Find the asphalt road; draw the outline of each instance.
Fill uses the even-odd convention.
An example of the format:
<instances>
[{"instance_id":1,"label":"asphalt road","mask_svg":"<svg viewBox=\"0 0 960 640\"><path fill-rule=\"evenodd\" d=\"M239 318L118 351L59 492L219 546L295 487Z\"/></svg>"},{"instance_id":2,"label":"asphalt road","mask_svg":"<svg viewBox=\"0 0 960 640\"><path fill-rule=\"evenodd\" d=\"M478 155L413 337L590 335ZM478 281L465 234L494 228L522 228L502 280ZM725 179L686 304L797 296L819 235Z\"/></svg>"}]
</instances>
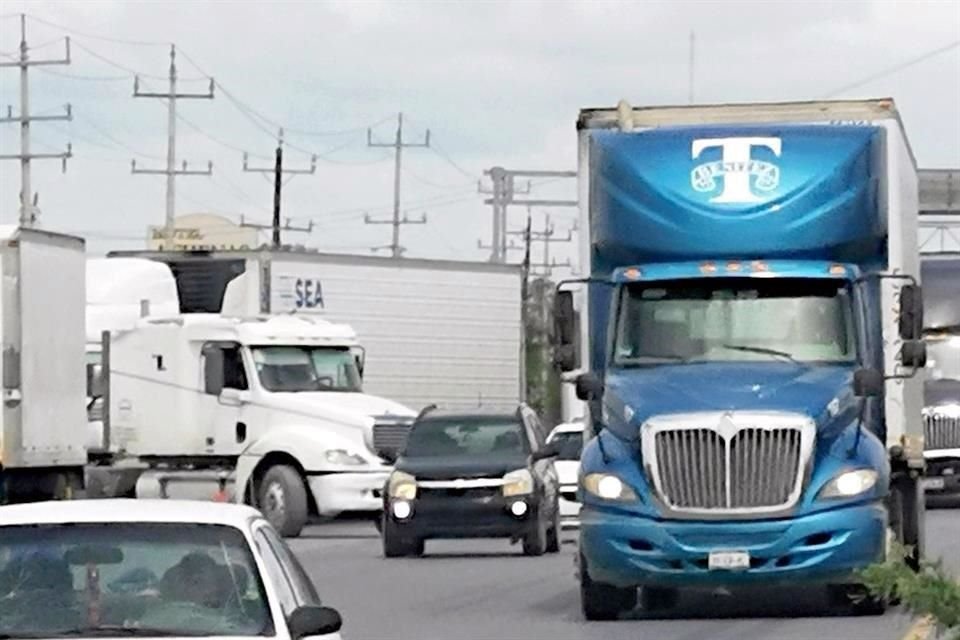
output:
<instances>
[{"instance_id":1,"label":"asphalt road","mask_svg":"<svg viewBox=\"0 0 960 640\"><path fill-rule=\"evenodd\" d=\"M424 640L550 639L711 640L794 639L901 640L911 628L912 621L897 610L880 617L849 617L824 612L826 605L818 593L777 592L763 591L722 596L703 594L686 595L669 617L650 618L639 612L629 620L589 624L580 615L578 592L574 575L575 533L567 532L561 553L528 559L506 541L430 541L423 559L383 559L378 535L373 525L365 522L335 522L308 527L303 537L290 543L314 581L325 603L340 609L345 621L343 633L347 640L407 639ZM939 509L928 512L928 535L931 555L943 557L947 566L960 577L960 550L953 542L960 531L960 509Z\"/></svg>"}]
</instances>

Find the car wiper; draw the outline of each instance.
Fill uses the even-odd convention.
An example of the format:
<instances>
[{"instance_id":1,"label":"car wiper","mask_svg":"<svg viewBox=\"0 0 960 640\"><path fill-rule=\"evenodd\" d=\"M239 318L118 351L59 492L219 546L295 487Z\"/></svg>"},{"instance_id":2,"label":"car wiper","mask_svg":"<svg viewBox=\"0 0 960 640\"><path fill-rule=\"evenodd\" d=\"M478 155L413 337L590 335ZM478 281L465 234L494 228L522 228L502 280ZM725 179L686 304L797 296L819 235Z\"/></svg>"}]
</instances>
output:
<instances>
[{"instance_id":1,"label":"car wiper","mask_svg":"<svg viewBox=\"0 0 960 640\"><path fill-rule=\"evenodd\" d=\"M784 358L796 364L801 364L790 353L783 351L762 347L759 347L747 345L743 345L723 344L722 347L726 349L763 354Z\"/></svg>"}]
</instances>

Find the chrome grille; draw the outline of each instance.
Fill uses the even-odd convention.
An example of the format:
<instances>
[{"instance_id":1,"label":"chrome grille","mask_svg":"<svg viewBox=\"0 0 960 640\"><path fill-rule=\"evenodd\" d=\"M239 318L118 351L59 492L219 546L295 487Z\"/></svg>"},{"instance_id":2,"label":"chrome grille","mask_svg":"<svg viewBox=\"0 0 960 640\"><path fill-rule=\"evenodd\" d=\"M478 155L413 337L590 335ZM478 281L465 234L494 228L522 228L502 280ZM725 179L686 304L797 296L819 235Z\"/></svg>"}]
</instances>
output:
<instances>
[{"instance_id":1,"label":"chrome grille","mask_svg":"<svg viewBox=\"0 0 960 640\"><path fill-rule=\"evenodd\" d=\"M924 413L925 449L930 450L960 448L960 415L945 415L933 409Z\"/></svg>"},{"instance_id":2,"label":"chrome grille","mask_svg":"<svg viewBox=\"0 0 960 640\"><path fill-rule=\"evenodd\" d=\"M812 454L815 430L812 423L801 416L765 416L709 414L705 417L694 414L682 419L674 417L652 421L645 426L642 439L644 460L649 474L663 502L672 510L696 513L711 512L771 512L789 508L799 500L804 481L806 466ZM712 423L719 426L713 428L701 426Z\"/></svg>"},{"instance_id":3,"label":"chrome grille","mask_svg":"<svg viewBox=\"0 0 960 640\"><path fill-rule=\"evenodd\" d=\"M384 456L395 457L404 446L411 427L411 422L383 422L374 424L372 431L373 450L377 455Z\"/></svg>"}]
</instances>

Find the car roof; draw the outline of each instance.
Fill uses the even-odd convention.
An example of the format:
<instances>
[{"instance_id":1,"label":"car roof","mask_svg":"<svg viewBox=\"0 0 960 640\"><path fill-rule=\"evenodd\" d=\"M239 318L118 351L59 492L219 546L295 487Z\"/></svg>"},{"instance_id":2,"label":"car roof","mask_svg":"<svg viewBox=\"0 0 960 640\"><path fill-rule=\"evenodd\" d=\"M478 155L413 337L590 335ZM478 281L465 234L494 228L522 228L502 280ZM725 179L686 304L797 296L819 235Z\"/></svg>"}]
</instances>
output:
<instances>
[{"instance_id":1,"label":"car roof","mask_svg":"<svg viewBox=\"0 0 960 640\"><path fill-rule=\"evenodd\" d=\"M246 530L251 519L260 515L259 511L247 506L225 503L163 499L99 499L93 500L52 501L18 505L0 506L0 526L43 524L128 523L195 524L228 526Z\"/></svg>"}]
</instances>

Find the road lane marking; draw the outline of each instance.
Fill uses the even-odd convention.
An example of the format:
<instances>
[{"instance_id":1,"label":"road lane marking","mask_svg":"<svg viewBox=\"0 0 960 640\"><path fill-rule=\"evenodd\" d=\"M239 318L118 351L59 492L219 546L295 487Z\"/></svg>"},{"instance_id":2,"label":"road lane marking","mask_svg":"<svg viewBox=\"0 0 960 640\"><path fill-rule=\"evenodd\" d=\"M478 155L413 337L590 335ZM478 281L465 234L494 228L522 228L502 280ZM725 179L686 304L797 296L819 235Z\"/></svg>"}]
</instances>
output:
<instances>
[{"instance_id":1,"label":"road lane marking","mask_svg":"<svg viewBox=\"0 0 960 640\"><path fill-rule=\"evenodd\" d=\"M902 640L928 640L932 637L935 630L934 621L931 616L924 616L914 623L903 637Z\"/></svg>"}]
</instances>

